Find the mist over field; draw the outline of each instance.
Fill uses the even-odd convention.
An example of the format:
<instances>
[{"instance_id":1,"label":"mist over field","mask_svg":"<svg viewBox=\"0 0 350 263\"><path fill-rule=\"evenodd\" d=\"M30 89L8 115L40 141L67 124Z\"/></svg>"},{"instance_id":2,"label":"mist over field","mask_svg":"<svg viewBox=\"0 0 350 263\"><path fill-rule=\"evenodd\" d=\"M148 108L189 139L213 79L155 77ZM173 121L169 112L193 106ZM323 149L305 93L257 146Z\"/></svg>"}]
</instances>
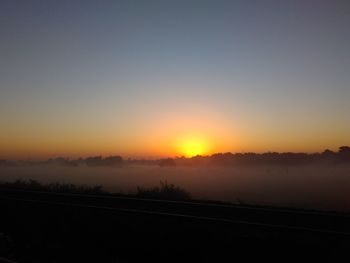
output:
<instances>
[{"instance_id":1,"label":"mist over field","mask_svg":"<svg viewBox=\"0 0 350 263\"><path fill-rule=\"evenodd\" d=\"M0 181L6 181L10 182L20 179L27 180L32 179L44 183L56 182L91 185L102 185L105 190L112 192L131 193L135 192L138 186L145 187L158 186L160 181L166 181L184 188L188 191L194 199L201 199L227 201L235 203L239 203L305 208L327 210L350 211L350 164L315 164L295 166L279 166L275 165L219 167L215 166L175 167L160 167L156 165L145 165L129 164L118 167L89 167L85 166L71 167L66 167L51 165L46 166L18 167L0 167Z\"/></svg>"}]
</instances>

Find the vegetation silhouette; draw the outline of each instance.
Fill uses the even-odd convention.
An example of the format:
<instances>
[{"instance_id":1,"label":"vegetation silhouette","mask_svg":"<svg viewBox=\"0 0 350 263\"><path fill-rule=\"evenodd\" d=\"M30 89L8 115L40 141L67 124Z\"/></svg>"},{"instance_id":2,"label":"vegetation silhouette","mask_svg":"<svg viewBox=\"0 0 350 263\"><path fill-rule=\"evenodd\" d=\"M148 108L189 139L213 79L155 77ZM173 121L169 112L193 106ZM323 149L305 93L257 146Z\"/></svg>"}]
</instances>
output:
<instances>
[{"instance_id":1,"label":"vegetation silhouette","mask_svg":"<svg viewBox=\"0 0 350 263\"><path fill-rule=\"evenodd\" d=\"M212 165L216 166L245 165L286 165L290 166L296 165L319 164L350 164L350 147L346 146L341 146L337 153L327 149L321 153L298 153L288 152L280 153L276 152L256 153L251 152L245 153L233 153L229 152L225 153L217 153L210 156L195 156L191 158L179 157L174 160L177 165L191 166L193 165L208 166Z\"/></svg>"},{"instance_id":2,"label":"vegetation silhouette","mask_svg":"<svg viewBox=\"0 0 350 263\"><path fill-rule=\"evenodd\" d=\"M103 159L101 156L98 156L94 157L90 157L85 159L85 162L87 166L120 166L123 162L123 160L121 156L111 156Z\"/></svg>"},{"instance_id":3,"label":"vegetation silhouette","mask_svg":"<svg viewBox=\"0 0 350 263\"><path fill-rule=\"evenodd\" d=\"M167 181L162 182L161 180L160 183L160 187L146 188L138 187L137 190L136 196L138 197L142 197L152 199L158 199L177 200L190 200L191 198L190 194L184 189L174 185L175 184L170 184L169 185Z\"/></svg>"},{"instance_id":4,"label":"vegetation silhouette","mask_svg":"<svg viewBox=\"0 0 350 263\"><path fill-rule=\"evenodd\" d=\"M56 183L43 184L31 179L27 180L19 179L13 182L1 182L0 185L1 188L6 188L26 190L51 192L64 193L88 194L104 194L108 193L103 190L101 185L95 185L91 186L85 185L77 185L64 183L54 182Z\"/></svg>"},{"instance_id":5,"label":"vegetation silhouette","mask_svg":"<svg viewBox=\"0 0 350 263\"><path fill-rule=\"evenodd\" d=\"M121 167L124 165L130 165L134 164L141 165L157 165L161 167L192 166L212 166L267 165L286 165L290 166L297 165L320 164L350 164L350 146L341 146L337 152L327 149L320 153L273 152L259 153L250 152L244 153L233 153L229 152L223 153L217 153L207 156L198 155L193 157L187 158L183 156L174 158L166 158L153 160L137 159L130 159L125 160L120 156L111 156L104 158L101 156L95 156L84 158L86 159L81 158L73 160L63 157L59 157L42 161L33 161L29 160L19 161L0 159L0 167L13 166L53 165L67 167L76 167L80 166L95 167Z\"/></svg>"},{"instance_id":6,"label":"vegetation silhouette","mask_svg":"<svg viewBox=\"0 0 350 263\"><path fill-rule=\"evenodd\" d=\"M126 194L117 193L113 193L105 191L101 185L77 185L64 183L54 182L56 183L43 184L35 180L27 180L19 179L13 182L0 182L0 189L16 189L20 190L41 191L45 192L66 193L78 194L101 195L111 195L126 196ZM153 199L176 200L190 200L191 198L190 193L181 187L170 184L166 181L162 182L161 180L160 186L151 187L149 188L137 187L137 190L135 194L128 194L127 196Z\"/></svg>"}]
</instances>

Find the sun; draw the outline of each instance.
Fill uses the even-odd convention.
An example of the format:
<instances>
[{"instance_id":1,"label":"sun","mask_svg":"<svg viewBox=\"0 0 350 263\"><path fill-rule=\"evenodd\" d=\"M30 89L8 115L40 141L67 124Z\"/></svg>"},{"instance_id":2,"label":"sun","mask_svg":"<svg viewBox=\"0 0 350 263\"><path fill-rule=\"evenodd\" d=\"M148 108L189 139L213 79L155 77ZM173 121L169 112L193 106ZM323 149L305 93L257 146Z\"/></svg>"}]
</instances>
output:
<instances>
[{"instance_id":1,"label":"sun","mask_svg":"<svg viewBox=\"0 0 350 263\"><path fill-rule=\"evenodd\" d=\"M199 155L204 155L208 154L209 150L209 145L208 141L201 137L197 136L187 136L178 140L178 152L182 155L186 157L191 157Z\"/></svg>"}]
</instances>

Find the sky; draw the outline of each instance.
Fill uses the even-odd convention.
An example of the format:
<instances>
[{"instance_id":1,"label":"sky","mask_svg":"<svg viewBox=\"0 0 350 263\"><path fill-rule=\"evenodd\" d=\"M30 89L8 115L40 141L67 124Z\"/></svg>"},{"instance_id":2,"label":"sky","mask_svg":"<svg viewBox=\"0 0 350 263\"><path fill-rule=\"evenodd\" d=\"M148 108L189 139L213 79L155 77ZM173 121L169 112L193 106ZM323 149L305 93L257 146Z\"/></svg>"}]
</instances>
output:
<instances>
[{"instance_id":1,"label":"sky","mask_svg":"<svg viewBox=\"0 0 350 263\"><path fill-rule=\"evenodd\" d=\"M334 150L343 145L350 145L350 26L350 4L346 1L217 1L180 1L106 1L30 1L2 0L0 7L0 158L39 158L55 156L78 156L119 154L126 157L149 158L172 156L195 153L210 154L215 152L318 151L328 148Z\"/></svg>"}]
</instances>

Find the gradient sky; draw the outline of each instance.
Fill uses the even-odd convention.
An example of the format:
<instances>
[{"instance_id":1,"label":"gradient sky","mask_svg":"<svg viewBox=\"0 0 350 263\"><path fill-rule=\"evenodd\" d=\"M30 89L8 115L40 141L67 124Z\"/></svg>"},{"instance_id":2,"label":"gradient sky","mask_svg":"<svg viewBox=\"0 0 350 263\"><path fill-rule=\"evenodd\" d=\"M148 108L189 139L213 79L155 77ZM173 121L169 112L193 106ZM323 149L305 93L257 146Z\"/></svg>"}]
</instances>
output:
<instances>
[{"instance_id":1,"label":"gradient sky","mask_svg":"<svg viewBox=\"0 0 350 263\"><path fill-rule=\"evenodd\" d=\"M185 138L195 138L205 143L208 153L224 151L320 151L326 148L335 150L342 145L350 144L350 4L346 1L213 1L96 1L30 1L2 0L0 4L0 158L33 158L62 155L71 156L84 156L92 154L120 154L126 157L153 157L182 154L177 143Z\"/></svg>"}]
</instances>

